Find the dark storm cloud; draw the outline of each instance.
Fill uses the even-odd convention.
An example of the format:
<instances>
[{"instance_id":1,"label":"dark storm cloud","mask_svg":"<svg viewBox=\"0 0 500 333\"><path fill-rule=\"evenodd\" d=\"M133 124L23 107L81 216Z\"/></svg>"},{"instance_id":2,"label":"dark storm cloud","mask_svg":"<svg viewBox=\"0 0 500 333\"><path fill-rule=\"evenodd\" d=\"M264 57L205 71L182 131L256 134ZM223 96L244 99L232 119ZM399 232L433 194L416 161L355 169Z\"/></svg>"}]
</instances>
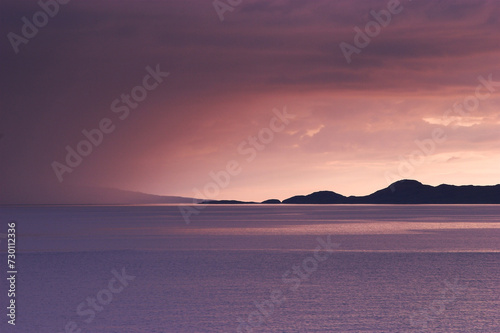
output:
<instances>
[{"instance_id":1,"label":"dark storm cloud","mask_svg":"<svg viewBox=\"0 0 500 333\"><path fill-rule=\"evenodd\" d=\"M454 96L460 91L475 88L477 76L498 72L500 1L402 1L403 10L359 54L354 54L352 63L348 64L339 47L340 42L354 43L354 26L364 27L372 18L369 11L386 9L388 1L377 0L363 1L291 0L257 1L245 0L231 12L225 12L225 22L220 21L210 1L72 1L60 7L59 13L15 54L7 36L9 32L21 33L23 15L29 19L40 9L36 1L6 0L0 4L1 55L1 125L0 154L5 161L0 168L2 184L11 191L40 182L52 183L55 179L49 163L64 156L64 147L79 142L81 129L93 127L101 118L110 114L110 102L141 82L146 66L159 64L172 74L167 83L147 98L134 122L123 124L86 166L71 176L78 181L112 179L118 172L136 180L140 172L116 171L117 166L137 163L133 156L140 156L158 146L165 156L175 156L189 142L200 140L203 122L212 117L231 115L234 131L238 133L238 120L250 117L244 107L234 107L244 94L251 100L259 100L263 94L294 94L326 92L351 96L363 91L378 92L382 95L421 92ZM216 146L221 136L207 133L203 137L207 146ZM231 104L231 108L214 107L221 100ZM350 115L365 114L367 110L357 110ZM319 136L326 142L329 136L323 133ZM304 122L302 131L308 131Z\"/></svg>"}]
</instances>

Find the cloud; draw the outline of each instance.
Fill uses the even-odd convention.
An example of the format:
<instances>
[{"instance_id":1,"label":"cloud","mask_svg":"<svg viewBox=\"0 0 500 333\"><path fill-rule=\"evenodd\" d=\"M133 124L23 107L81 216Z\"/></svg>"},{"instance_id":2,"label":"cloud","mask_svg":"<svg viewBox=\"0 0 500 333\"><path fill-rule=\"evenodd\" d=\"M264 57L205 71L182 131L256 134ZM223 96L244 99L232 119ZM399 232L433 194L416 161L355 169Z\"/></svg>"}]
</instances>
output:
<instances>
[{"instance_id":1,"label":"cloud","mask_svg":"<svg viewBox=\"0 0 500 333\"><path fill-rule=\"evenodd\" d=\"M310 175L318 168L326 172L304 178L302 187L307 188L307 181L320 184L319 177L349 178L353 189L364 187L363 166L345 168L346 163L365 165L372 177L383 174L384 168L414 149L414 140L428 137L435 126L444 126L439 120L446 109L475 91L478 76L492 73L495 80L500 80L498 61L500 43L498 39L500 3L496 1L403 1L403 10L348 65L339 47L339 42L353 42L355 25L363 28L371 19L370 10L379 11L387 7L386 0L361 1L246 0L221 23L210 1L92 1L73 2L61 7L60 13L15 55L7 38L0 40L2 75L0 79L2 115L0 154L5 163L0 166L0 180L9 191L21 188L20 197L34 184L56 182L50 163L64 158L65 145L75 145L81 138L81 129L93 127L103 117L112 115L109 104L141 81L145 66L158 64L172 73L164 86L152 93L82 166L68 177L68 182L100 184L157 193L190 195L190 188L206 181L207 173L235 157L237 144L265 125L273 108L287 105L298 117L242 174L225 195L241 194L240 199L252 199L243 195L248 188L255 189L256 178L273 185L284 189L301 173ZM471 118L456 119L455 126L445 126L450 141L439 148L444 154L478 149L494 160L498 144L499 98L494 93ZM0 4L0 28L4 35L11 31L20 32L23 16L31 17L39 8L36 2L6 0ZM437 174L440 167L425 172ZM374 189L385 183L383 176Z\"/></svg>"}]
</instances>

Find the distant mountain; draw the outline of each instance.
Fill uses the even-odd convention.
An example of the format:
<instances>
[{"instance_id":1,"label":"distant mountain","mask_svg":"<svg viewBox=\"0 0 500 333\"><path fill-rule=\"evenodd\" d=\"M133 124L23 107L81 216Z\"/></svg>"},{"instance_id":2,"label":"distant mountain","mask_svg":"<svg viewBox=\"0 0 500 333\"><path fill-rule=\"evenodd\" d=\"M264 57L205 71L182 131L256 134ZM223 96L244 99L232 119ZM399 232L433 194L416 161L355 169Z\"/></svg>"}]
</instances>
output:
<instances>
[{"instance_id":1,"label":"distant mountain","mask_svg":"<svg viewBox=\"0 0 500 333\"><path fill-rule=\"evenodd\" d=\"M63 185L55 187L46 187L43 195L39 195L34 198L24 197L22 201L15 197L0 199L0 204L18 204L21 202L28 202L32 204L118 204L179 204L186 203L190 204L202 201L198 199L173 196L164 196L147 194L139 192L129 191L109 188Z\"/></svg>"},{"instance_id":2,"label":"distant mountain","mask_svg":"<svg viewBox=\"0 0 500 333\"><path fill-rule=\"evenodd\" d=\"M486 186L475 186L471 185L463 186L456 186L443 184L435 187L423 184L414 180L403 180L393 184L387 188L378 191L365 197L361 197L360 201L364 203L382 203L405 204L500 204L500 185Z\"/></svg>"},{"instance_id":3,"label":"distant mountain","mask_svg":"<svg viewBox=\"0 0 500 333\"><path fill-rule=\"evenodd\" d=\"M264 201L263 200L262 204L277 204L281 203L281 201L277 199L269 199Z\"/></svg>"},{"instance_id":4,"label":"distant mountain","mask_svg":"<svg viewBox=\"0 0 500 333\"><path fill-rule=\"evenodd\" d=\"M311 194L307 195L300 195L296 196L283 200L283 203L288 204L340 204L347 203L348 198L344 196L334 192L328 191L321 191L319 192L315 192Z\"/></svg>"},{"instance_id":5,"label":"distant mountain","mask_svg":"<svg viewBox=\"0 0 500 333\"><path fill-rule=\"evenodd\" d=\"M486 186L476 186L470 185L464 186L444 185L435 186L426 185L414 180L402 180L392 184L388 187L366 196L353 196L347 197L331 191L325 191L317 192L307 195L303 195L295 196L282 201L286 204L500 204L500 185Z\"/></svg>"},{"instance_id":6,"label":"distant mountain","mask_svg":"<svg viewBox=\"0 0 500 333\"><path fill-rule=\"evenodd\" d=\"M139 192L122 190L109 188L87 187L83 196L80 192L73 197L73 203L82 202L82 203L99 204L175 204L188 203L190 204L202 201L197 199L175 196L164 196L148 194Z\"/></svg>"},{"instance_id":7,"label":"distant mountain","mask_svg":"<svg viewBox=\"0 0 500 333\"><path fill-rule=\"evenodd\" d=\"M258 202L249 202L234 200L209 200L200 202L202 204L258 204ZM277 204L281 203L281 201L277 199L270 199L262 202L260 203L263 204Z\"/></svg>"},{"instance_id":8,"label":"distant mountain","mask_svg":"<svg viewBox=\"0 0 500 333\"><path fill-rule=\"evenodd\" d=\"M256 204L256 202L247 202L235 200L208 200L200 202L200 204Z\"/></svg>"}]
</instances>

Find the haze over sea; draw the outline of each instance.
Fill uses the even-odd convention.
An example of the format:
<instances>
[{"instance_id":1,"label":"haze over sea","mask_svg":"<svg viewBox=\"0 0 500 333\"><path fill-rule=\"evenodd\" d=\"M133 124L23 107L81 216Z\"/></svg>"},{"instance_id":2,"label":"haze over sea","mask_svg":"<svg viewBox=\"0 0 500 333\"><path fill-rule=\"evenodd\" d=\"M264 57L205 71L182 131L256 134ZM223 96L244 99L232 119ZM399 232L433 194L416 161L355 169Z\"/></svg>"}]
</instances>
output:
<instances>
[{"instance_id":1,"label":"haze over sea","mask_svg":"<svg viewBox=\"0 0 500 333\"><path fill-rule=\"evenodd\" d=\"M17 221L17 326L7 325L5 332L41 333L66 332L93 332L99 333L158 332L500 332L500 205L208 205L186 225L177 205L151 205L147 206L5 206L1 208L1 221ZM119 292L111 293L110 280L125 272L130 278ZM6 307L7 280L1 279L2 309ZM0 237L2 269L6 260L6 241ZM94 309L86 303L88 297L104 301ZM325 249L324 243L339 245Z\"/></svg>"}]
</instances>

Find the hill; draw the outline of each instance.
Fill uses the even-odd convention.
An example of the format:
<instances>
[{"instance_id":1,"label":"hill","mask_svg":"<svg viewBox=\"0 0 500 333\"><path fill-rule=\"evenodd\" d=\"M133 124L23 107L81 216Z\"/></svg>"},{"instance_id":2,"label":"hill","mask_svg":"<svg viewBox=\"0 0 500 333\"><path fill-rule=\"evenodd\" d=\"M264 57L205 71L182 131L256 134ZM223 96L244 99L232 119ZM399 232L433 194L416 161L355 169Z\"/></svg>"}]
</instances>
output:
<instances>
[{"instance_id":1,"label":"hill","mask_svg":"<svg viewBox=\"0 0 500 333\"><path fill-rule=\"evenodd\" d=\"M423 184L415 180L402 180L396 182L385 188L366 196L353 196L347 197L337 193L329 191L314 192L308 195L297 195L282 201L286 204L500 204L500 185L484 186L476 186L472 185L460 186L442 184L436 187Z\"/></svg>"}]
</instances>

